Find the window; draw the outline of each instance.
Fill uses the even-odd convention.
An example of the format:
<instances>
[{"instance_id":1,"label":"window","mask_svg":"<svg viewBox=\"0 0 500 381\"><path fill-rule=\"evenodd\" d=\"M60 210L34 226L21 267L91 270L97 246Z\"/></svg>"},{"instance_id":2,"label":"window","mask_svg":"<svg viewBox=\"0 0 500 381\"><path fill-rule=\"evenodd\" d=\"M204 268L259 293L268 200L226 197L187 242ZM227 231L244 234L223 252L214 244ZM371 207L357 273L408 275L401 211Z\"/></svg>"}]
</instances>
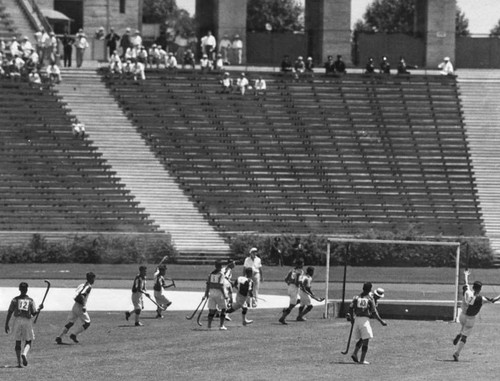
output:
<instances>
[{"instance_id":1,"label":"window","mask_svg":"<svg viewBox=\"0 0 500 381\"><path fill-rule=\"evenodd\" d=\"M120 0L119 3L119 11L122 15L123 14L125 13L126 5L126 0Z\"/></svg>"}]
</instances>

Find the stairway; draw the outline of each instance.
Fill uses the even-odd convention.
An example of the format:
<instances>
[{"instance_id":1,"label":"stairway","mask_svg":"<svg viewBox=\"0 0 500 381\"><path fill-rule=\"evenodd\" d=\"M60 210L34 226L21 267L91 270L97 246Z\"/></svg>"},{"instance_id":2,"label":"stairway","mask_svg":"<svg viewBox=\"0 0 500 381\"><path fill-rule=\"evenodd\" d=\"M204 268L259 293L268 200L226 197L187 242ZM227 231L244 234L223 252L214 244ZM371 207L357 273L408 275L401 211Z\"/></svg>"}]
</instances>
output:
<instances>
[{"instance_id":1,"label":"stairway","mask_svg":"<svg viewBox=\"0 0 500 381\"><path fill-rule=\"evenodd\" d=\"M496 255L496 262L500 264L500 203L498 202L500 186L500 98L500 72L496 70L460 70L458 78L465 123L476 181L479 199L485 226L486 234Z\"/></svg>"},{"instance_id":2,"label":"stairway","mask_svg":"<svg viewBox=\"0 0 500 381\"><path fill-rule=\"evenodd\" d=\"M0 0L0 5L3 4L6 8L7 13L9 14L10 18L18 33L18 37L24 36L28 36L29 40L33 45L35 42L35 38L34 34L36 31L28 19L20 5L18 0Z\"/></svg>"},{"instance_id":3,"label":"stairway","mask_svg":"<svg viewBox=\"0 0 500 381\"><path fill-rule=\"evenodd\" d=\"M229 248L222 238L207 222L150 150L136 129L123 113L94 69L62 69L62 82L56 88L73 115L86 126L86 132L93 141L122 182L154 221L162 230L171 234L173 242L180 254L179 261L211 261L215 259L226 258L229 254Z\"/></svg>"}]
</instances>

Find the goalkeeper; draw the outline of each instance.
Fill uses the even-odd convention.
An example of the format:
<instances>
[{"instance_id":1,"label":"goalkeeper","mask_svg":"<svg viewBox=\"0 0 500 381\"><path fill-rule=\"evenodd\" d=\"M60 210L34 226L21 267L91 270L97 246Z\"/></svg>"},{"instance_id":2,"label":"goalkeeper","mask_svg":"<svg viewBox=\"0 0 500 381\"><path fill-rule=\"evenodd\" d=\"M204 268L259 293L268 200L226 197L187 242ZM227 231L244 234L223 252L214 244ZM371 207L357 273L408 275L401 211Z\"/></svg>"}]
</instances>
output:
<instances>
[{"instance_id":1,"label":"goalkeeper","mask_svg":"<svg viewBox=\"0 0 500 381\"><path fill-rule=\"evenodd\" d=\"M307 320L304 316L312 310L313 306L311 303L311 298L312 298L318 301L323 301L324 299L319 298L315 296L311 289L312 279L314 275L314 268L309 266L306 270L305 274L300 275L299 280L299 292L300 302L299 313L296 320L299 321L305 321Z\"/></svg>"}]
</instances>

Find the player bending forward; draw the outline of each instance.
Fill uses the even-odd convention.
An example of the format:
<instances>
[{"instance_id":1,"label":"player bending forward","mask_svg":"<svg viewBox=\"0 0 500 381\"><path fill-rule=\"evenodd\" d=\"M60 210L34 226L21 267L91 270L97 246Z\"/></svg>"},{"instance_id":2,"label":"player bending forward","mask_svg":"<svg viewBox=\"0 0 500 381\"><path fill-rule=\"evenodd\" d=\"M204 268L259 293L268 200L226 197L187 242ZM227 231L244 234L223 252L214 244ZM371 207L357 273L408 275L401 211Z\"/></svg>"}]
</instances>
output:
<instances>
[{"instance_id":1,"label":"player bending forward","mask_svg":"<svg viewBox=\"0 0 500 381\"><path fill-rule=\"evenodd\" d=\"M70 338L73 342L78 343L77 336L85 330L89 328L91 322L90 317L86 309L87 301L96 277L95 273L89 272L86 275L86 282L78 286L74 300L75 302L71 311L69 314L67 323L64 327L60 335L55 339L58 344L62 344L62 339L68 332L78 319L84 323L76 329L70 336Z\"/></svg>"},{"instance_id":2,"label":"player bending forward","mask_svg":"<svg viewBox=\"0 0 500 381\"><path fill-rule=\"evenodd\" d=\"M43 305L39 306L38 310L35 309L35 301L27 295L28 285L26 282L21 282L19 286L20 295L11 300L8 311L5 324L5 331L8 335L10 331L9 323L12 315L14 315L13 333L16 341L15 344L15 350L19 368L21 368L21 361L24 366L28 365L27 357L33 340L35 339L31 318L39 313L43 309ZM22 341L26 342L24 348L21 353L21 347Z\"/></svg>"},{"instance_id":3,"label":"player bending forward","mask_svg":"<svg viewBox=\"0 0 500 381\"><path fill-rule=\"evenodd\" d=\"M354 319L353 326L354 339L356 340L355 348L351 357L354 362L365 365L370 364L365 359L368 349L369 340L374 337L370 323L370 317L374 316L383 326L387 326L386 322L382 320L378 312L373 299L370 294L373 285L369 282L366 282L363 286L363 290L361 294L354 297L350 305L350 313L351 319ZM358 361L358 353L361 348L361 356Z\"/></svg>"},{"instance_id":4,"label":"player bending forward","mask_svg":"<svg viewBox=\"0 0 500 381\"><path fill-rule=\"evenodd\" d=\"M154 290L154 296L157 303L160 307L157 308L157 314L156 318L163 318L162 313L168 307L173 303L167 298L163 292L163 290L168 288L172 285L167 285L165 280L165 276L167 268L163 265L159 265L157 274L155 272L155 280L153 288Z\"/></svg>"},{"instance_id":5,"label":"player bending forward","mask_svg":"<svg viewBox=\"0 0 500 381\"><path fill-rule=\"evenodd\" d=\"M464 273L465 277L465 284L463 288L463 293L461 309L462 309L459 319L461 326L460 332L453 341L454 346L458 344L458 347L453 356L454 361L459 361L460 354L474 326L476 316L480 311L483 303L494 303L500 299L500 296L493 298L488 298L481 295L480 294L482 287L482 283L478 281L474 282L471 291L468 283L468 279L470 272L466 270Z\"/></svg>"},{"instance_id":6,"label":"player bending forward","mask_svg":"<svg viewBox=\"0 0 500 381\"><path fill-rule=\"evenodd\" d=\"M314 274L314 267L308 267L305 274L302 274L299 279L299 293L300 301L299 314L296 320L299 321L305 321L307 320L304 316L308 313L313 309L313 305L311 303L311 297L316 300L322 300L315 296L311 289L312 281Z\"/></svg>"},{"instance_id":7,"label":"player bending forward","mask_svg":"<svg viewBox=\"0 0 500 381\"><path fill-rule=\"evenodd\" d=\"M251 301L253 296L253 283L252 279L253 272L251 268L246 268L244 276L240 276L234 283L234 288L237 290L236 299L232 306L227 310L227 314L232 313L241 308L242 310L242 323L244 327L254 322L251 320L247 320L246 315L248 311L248 307L251 305Z\"/></svg>"}]
</instances>

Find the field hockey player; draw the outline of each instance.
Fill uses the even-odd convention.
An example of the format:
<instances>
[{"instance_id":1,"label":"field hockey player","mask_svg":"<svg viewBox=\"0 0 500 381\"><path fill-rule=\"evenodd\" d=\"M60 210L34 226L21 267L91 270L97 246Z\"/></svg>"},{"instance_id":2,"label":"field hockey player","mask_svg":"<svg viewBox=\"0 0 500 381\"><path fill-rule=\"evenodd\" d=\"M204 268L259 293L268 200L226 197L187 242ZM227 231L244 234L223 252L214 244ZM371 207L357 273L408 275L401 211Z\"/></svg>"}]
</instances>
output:
<instances>
[{"instance_id":1,"label":"field hockey player","mask_svg":"<svg viewBox=\"0 0 500 381\"><path fill-rule=\"evenodd\" d=\"M240 276L234 283L234 287L237 291L236 296L236 300L228 310L227 313L232 313L241 308L242 310L242 323L244 327L254 322L245 318L248 311L248 308L251 304L253 293L252 269L246 268L244 276Z\"/></svg>"}]
</instances>

